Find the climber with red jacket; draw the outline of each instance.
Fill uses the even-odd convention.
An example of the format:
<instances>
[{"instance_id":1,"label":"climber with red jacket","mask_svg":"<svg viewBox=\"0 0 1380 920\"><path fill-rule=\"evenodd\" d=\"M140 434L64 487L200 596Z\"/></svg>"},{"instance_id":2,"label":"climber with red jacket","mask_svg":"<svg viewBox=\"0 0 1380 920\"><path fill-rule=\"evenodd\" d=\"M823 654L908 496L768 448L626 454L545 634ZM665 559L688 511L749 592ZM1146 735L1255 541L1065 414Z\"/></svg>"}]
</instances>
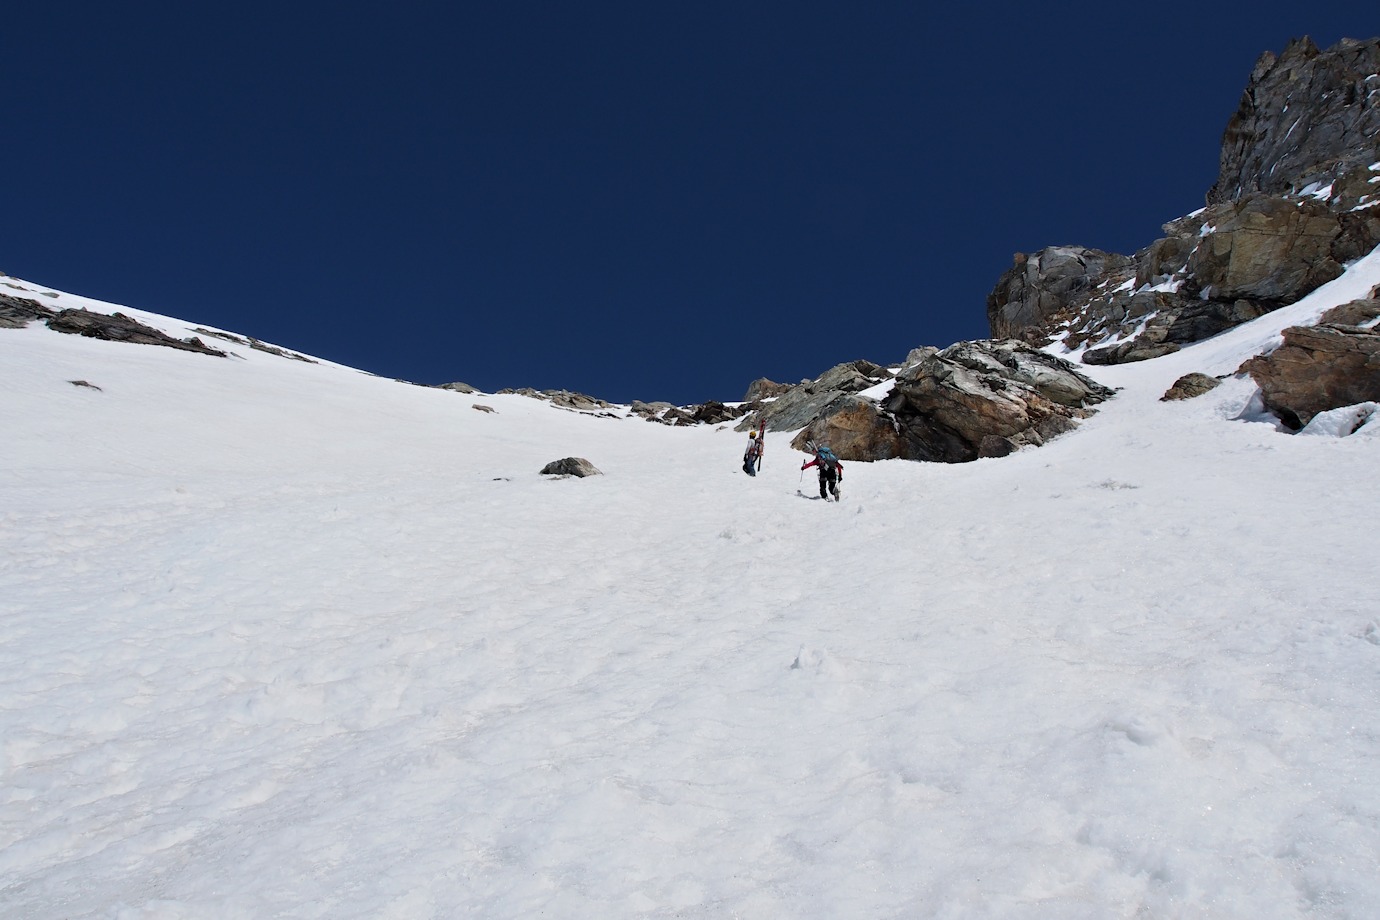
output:
<instances>
[{"instance_id":1,"label":"climber with red jacket","mask_svg":"<svg viewBox=\"0 0 1380 920\"><path fill-rule=\"evenodd\" d=\"M818 469L820 496L827 501L831 493L834 500L839 501L839 492L838 485L842 480L842 463L829 447L822 445L817 446L807 445L814 455L814 459L802 464L801 470L814 466Z\"/></svg>"}]
</instances>

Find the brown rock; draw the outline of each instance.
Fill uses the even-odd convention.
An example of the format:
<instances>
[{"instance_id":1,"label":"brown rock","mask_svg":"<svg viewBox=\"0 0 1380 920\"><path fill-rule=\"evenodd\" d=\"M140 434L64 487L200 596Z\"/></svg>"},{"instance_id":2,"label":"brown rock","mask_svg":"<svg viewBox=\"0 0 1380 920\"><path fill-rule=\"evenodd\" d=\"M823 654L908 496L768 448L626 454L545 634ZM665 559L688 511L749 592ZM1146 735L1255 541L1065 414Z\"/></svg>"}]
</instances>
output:
<instances>
[{"instance_id":1,"label":"brown rock","mask_svg":"<svg viewBox=\"0 0 1380 920\"><path fill-rule=\"evenodd\" d=\"M1199 373L1191 373L1180 377L1162 397L1160 401L1174 401L1188 399L1203 395L1220 385L1221 381L1214 377Z\"/></svg>"},{"instance_id":2,"label":"brown rock","mask_svg":"<svg viewBox=\"0 0 1380 920\"><path fill-rule=\"evenodd\" d=\"M839 397L793 439L790 446L803 451L807 442L828 445L840 459L868 461L906 457L905 447L894 420L880 410L877 405L864 398L852 395L844 395Z\"/></svg>"},{"instance_id":3,"label":"brown rock","mask_svg":"<svg viewBox=\"0 0 1380 920\"><path fill-rule=\"evenodd\" d=\"M1260 388L1265 406L1293 430L1301 429L1318 413L1367 401L1380 401L1380 332L1348 326L1320 325L1309 327L1292 327L1284 330L1284 343L1271 354L1251 358L1241 368L1250 374Z\"/></svg>"}]
</instances>

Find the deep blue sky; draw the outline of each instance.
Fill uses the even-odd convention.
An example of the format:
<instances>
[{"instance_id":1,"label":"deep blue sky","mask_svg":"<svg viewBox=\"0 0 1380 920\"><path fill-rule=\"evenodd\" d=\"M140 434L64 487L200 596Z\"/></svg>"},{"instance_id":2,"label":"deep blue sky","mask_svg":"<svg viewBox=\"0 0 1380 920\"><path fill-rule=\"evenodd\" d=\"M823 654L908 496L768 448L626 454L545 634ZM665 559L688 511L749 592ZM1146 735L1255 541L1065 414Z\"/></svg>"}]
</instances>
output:
<instances>
[{"instance_id":1,"label":"deep blue sky","mask_svg":"<svg viewBox=\"0 0 1380 920\"><path fill-rule=\"evenodd\" d=\"M792 382L853 358L895 363L912 347L987 336L985 298L1016 252L1071 242L1130 253L1155 240L1161 223L1199 207L1216 174L1220 138L1258 55L1306 33L1321 45L1380 34L1380 14L1366 4L1165 2L1130 6L978 3L628 2L96 3L19 3L5 14L2 270L56 288L222 327L378 373L428 383L462 380L488 391L509 386L564 387L619 401L737 399L758 375Z\"/></svg>"}]
</instances>

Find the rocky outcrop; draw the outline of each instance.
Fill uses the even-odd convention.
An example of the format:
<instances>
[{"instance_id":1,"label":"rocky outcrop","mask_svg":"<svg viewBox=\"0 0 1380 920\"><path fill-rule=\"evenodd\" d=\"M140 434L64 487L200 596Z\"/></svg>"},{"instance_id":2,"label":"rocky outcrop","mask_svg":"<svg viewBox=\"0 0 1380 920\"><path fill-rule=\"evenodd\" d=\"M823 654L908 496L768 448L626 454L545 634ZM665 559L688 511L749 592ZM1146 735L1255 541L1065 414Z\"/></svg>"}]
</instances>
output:
<instances>
[{"instance_id":1,"label":"rocky outcrop","mask_svg":"<svg viewBox=\"0 0 1380 920\"><path fill-rule=\"evenodd\" d=\"M1344 41L1324 52L1305 39L1292 43L1279 58L1267 53L1254 70L1240 107L1224 134L1220 172L1205 209L1164 225L1164 236L1130 258L1075 246L1052 247L1030 255L1018 254L987 300L992 335L1016 337L1042 345L1058 340L1089 364L1121 363L1158 357L1292 303L1341 274L1344 265L1380 246L1380 134L1380 38L1366 42Z\"/></svg>"},{"instance_id":2,"label":"rocky outcrop","mask_svg":"<svg viewBox=\"0 0 1380 920\"><path fill-rule=\"evenodd\" d=\"M1302 429L1318 413L1360 403L1380 401L1380 331L1372 326L1321 323L1315 326L1287 328L1283 334L1283 344L1272 353L1250 359L1240 369L1250 374L1259 388L1263 405L1292 430ZM1356 309L1373 310L1371 321L1380 313L1380 302L1368 301L1371 306Z\"/></svg>"},{"instance_id":3,"label":"rocky outcrop","mask_svg":"<svg viewBox=\"0 0 1380 920\"><path fill-rule=\"evenodd\" d=\"M47 320L48 327L59 332L121 342L155 345L226 358L226 353L205 345L199 338L175 339L158 330L138 322L121 313L107 314L95 313L84 310L66 309Z\"/></svg>"},{"instance_id":4,"label":"rocky outcrop","mask_svg":"<svg viewBox=\"0 0 1380 920\"><path fill-rule=\"evenodd\" d=\"M753 381L748 388L743 401L748 403L755 402L780 396L790 389L791 385L774 382L764 377Z\"/></svg>"},{"instance_id":5,"label":"rocky outcrop","mask_svg":"<svg viewBox=\"0 0 1380 920\"><path fill-rule=\"evenodd\" d=\"M1192 373L1181 376L1162 396L1159 401L1177 401L1195 398L1205 394L1219 386L1221 382L1218 378L1199 373Z\"/></svg>"},{"instance_id":6,"label":"rocky outcrop","mask_svg":"<svg viewBox=\"0 0 1380 920\"><path fill-rule=\"evenodd\" d=\"M663 414L676 408L672 403L660 401L649 403L634 399L630 407L631 413L639 416L649 421L660 421Z\"/></svg>"},{"instance_id":7,"label":"rocky outcrop","mask_svg":"<svg viewBox=\"0 0 1380 920\"><path fill-rule=\"evenodd\" d=\"M802 450L806 442L826 443L844 460L902 459L961 463L984 457L1005 455L1023 446L1038 445L1066 431L1091 412L1090 407L1110 397L1113 392L1078 373L1073 365L1017 340L962 342L943 350L929 349L914 353L896 377L891 391L878 402L857 394L835 393L791 443Z\"/></svg>"},{"instance_id":8,"label":"rocky outcrop","mask_svg":"<svg viewBox=\"0 0 1380 920\"><path fill-rule=\"evenodd\" d=\"M556 407L573 411L613 418L620 416L614 411L616 407L605 400L579 393L557 389L538 390L528 387L522 388L507 388L498 390L496 395L520 395L549 402Z\"/></svg>"},{"instance_id":9,"label":"rocky outcrop","mask_svg":"<svg viewBox=\"0 0 1380 920\"><path fill-rule=\"evenodd\" d=\"M1289 199L1253 194L1242 199L1208 209L1204 214L1205 226L1199 232L1200 243L1191 251L1185 267L1189 294L1224 303L1246 298L1267 309L1292 303L1318 287L1342 275L1344 262L1355 260L1380 245L1380 213L1335 213L1325 202L1310 198Z\"/></svg>"},{"instance_id":10,"label":"rocky outcrop","mask_svg":"<svg viewBox=\"0 0 1380 920\"><path fill-rule=\"evenodd\" d=\"M903 371L883 406L895 419L905 444L906 458L960 463L983 457L1004 455L1023 446L1037 446L1075 427L1077 421L1092 413L1090 407L1110 397L1115 392L1081 375L1073 365L1017 340L958 343Z\"/></svg>"},{"instance_id":11,"label":"rocky outcrop","mask_svg":"<svg viewBox=\"0 0 1380 920\"><path fill-rule=\"evenodd\" d=\"M1373 326L1380 317L1380 291L1378 287L1369 298L1355 300L1332 308L1324 312L1319 320L1320 323L1344 326Z\"/></svg>"},{"instance_id":12,"label":"rocky outcrop","mask_svg":"<svg viewBox=\"0 0 1380 920\"><path fill-rule=\"evenodd\" d=\"M1328 184L1380 159L1380 41L1343 41L1323 52L1307 37L1292 41L1279 56L1267 51L1256 63L1237 110L1228 122L1223 138L1218 179L1208 194L1209 204L1233 200L1255 192L1279 196L1295 193L1311 184Z\"/></svg>"},{"instance_id":13,"label":"rocky outcrop","mask_svg":"<svg viewBox=\"0 0 1380 920\"><path fill-rule=\"evenodd\" d=\"M880 408L876 402L856 395L843 394L829 404L800 432L792 439L791 446L798 450L807 450L807 443L827 444L841 459L866 461L906 457L907 451L905 440L894 417Z\"/></svg>"},{"instance_id":14,"label":"rocky outcrop","mask_svg":"<svg viewBox=\"0 0 1380 920\"><path fill-rule=\"evenodd\" d=\"M1013 266L1000 279L987 300L988 322L994 338L1013 338L1031 341L1048 340L1047 330L1071 321L1095 291L1117 287L1135 275L1134 262L1126 256L1078 246L1055 246L1032 254L1016 253Z\"/></svg>"},{"instance_id":15,"label":"rocky outcrop","mask_svg":"<svg viewBox=\"0 0 1380 920\"><path fill-rule=\"evenodd\" d=\"M35 320L47 320L57 315L55 311L32 299L0 294L0 328L22 328Z\"/></svg>"},{"instance_id":16,"label":"rocky outcrop","mask_svg":"<svg viewBox=\"0 0 1380 920\"><path fill-rule=\"evenodd\" d=\"M745 430L760 418L764 420L768 431L791 431L810 424L840 398L867 390L892 378L892 371L865 359L837 365L813 380L807 380L789 388L771 402L752 407L746 407L747 417L737 426L737 430Z\"/></svg>"},{"instance_id":17,"label":"rocky outcrop","mask_svg":"<svg viewBox=\"0 0 1380 920\"><path fill-rule=\"evenodd\" d=\"M319 363L314 360L303 355L273 346L251 337L243 337L220 331L197 327L192 330L200 335L206 335L226 341L246 346L265 353L307 363Z\"/></svg>"},{"instance_id":18,"label":"rocky outcrop","mask_svg":"<svg viewBox=\"0 0 1380 920\"><path fill-rule=\"evenodd\" d=\"M573 477L580 478L603 474L585 458L569 457L548 464L541 470L540 475L564 478Z\"/></svg>"}]
</instances>

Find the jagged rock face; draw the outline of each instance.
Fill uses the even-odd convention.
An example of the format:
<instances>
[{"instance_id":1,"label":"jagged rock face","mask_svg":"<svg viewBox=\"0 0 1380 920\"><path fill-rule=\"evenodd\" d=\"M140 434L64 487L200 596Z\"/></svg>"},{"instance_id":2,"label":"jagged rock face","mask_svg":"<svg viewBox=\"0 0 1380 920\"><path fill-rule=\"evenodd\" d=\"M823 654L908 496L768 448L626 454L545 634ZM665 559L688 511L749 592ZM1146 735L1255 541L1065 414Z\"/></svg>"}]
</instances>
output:
<instances>
[{"instance_id":1,"label":"jagged rock face","mask_svg":"<svg viewBox=\"0 0 1380 920\"><path fill-rule=\"evenodd\" d=\"M1211 203L1234 200L1255 191L1281 195L1299 191L1310 183L1334 181L1341 174L1380 160L1380 76L1380 38L1361 42L1345 40L1323 52L1307 37L1290 43L1278 57L1267 51L1257 62L1237 110L1224 131L1219 176L1207 199Z\"/></svg>"},{"instance_id":2,"label":"jagged rock face","mask_svg":"<svg viewBox=\"0 0 1380 920\"><path fill-rule=\"evenodd\" d=\"M1342 273L1344 264L1380 246L1380 210L1338 213L1323 201L1252 196L1212 207L1193 217L1165 225L1169 235L1136 255L1134 281L1109 291L1106 284L1090 293L1065 332L1064 343L1073 348L1134 334L1135 338L1107 346L1090 348L1082 359L1089 364L1123 363L1155 357L1221 332L1296 301Z\"/></svg>"},{"instance_id":3,"label":"jagged rock face","mask_svg":"<svg viewBox=\"0 0 1380 920\"><path fill-rule=\"evenodd\" d=\"M1077 246L1060 246L1047 248L1032 255L1017 253L1012 267L1001 278L987 300L988 321L994 338L1047 339L1046 331L1056 324L1069 320L1095 290L1106 287L1108 280L1121 284L1134 273L1132 260L1125 256Z\"/></svg>"},{"instance_id":4,"label":"jagged rock face","mask_svg":"<svg viewBox=\"0 0 1380 920\"><path fill-rule=\"evenodd\" d=\"M1380 217L1357 214L1334 214L1324 203L1310 199L1289 199L1252 195L1212 211L1206 231L1186 262L1187 271L1192 280L1191 288L1204 292L1217 302L1241 299L1280 306L1292 303L1319 286L1342 275L1342 263L1362 256L1380 243Z\"/></svg>"},{"instance_id":5,"label":"jagged rock face","mask_svg":"<svg viewBox=\"0 0 1380 920\"><path fill-rule=\"evenodd\" d=\"M1259 386L1264 405L1292 429L1301 429L1318 413L1359 403L1380 401L1380 331L1372 328L1331 324L1307 327L1292 327L1284 330L1284 344L1270 354L1252 358L1242 366Z\"/></svg>"},{"instance_id":6,"label":"jagged rock face","mask_svg":"<svg viewBox=\"0 0 1380 920\"><path fill-rule=\"evenodd\" d=\"M1158 357L1294 302L1341 274L1344 265L1380 246L1380 112L1380 39L1363 42L1345 41L1322 53L1307 39L1291 44L1281 57L1263 56L1224 138L1221 174L1204 210L1164 225L1165 236L1131 258L1073 247L1052 247L1030 256L1017 255L1016 265L1002 277L987 302L993 336L1014 336L1044 345L1058 336L1069 349L1086 349L1082 359L1089 364L1120 363Z\"/></svg>"}]
</instances>

